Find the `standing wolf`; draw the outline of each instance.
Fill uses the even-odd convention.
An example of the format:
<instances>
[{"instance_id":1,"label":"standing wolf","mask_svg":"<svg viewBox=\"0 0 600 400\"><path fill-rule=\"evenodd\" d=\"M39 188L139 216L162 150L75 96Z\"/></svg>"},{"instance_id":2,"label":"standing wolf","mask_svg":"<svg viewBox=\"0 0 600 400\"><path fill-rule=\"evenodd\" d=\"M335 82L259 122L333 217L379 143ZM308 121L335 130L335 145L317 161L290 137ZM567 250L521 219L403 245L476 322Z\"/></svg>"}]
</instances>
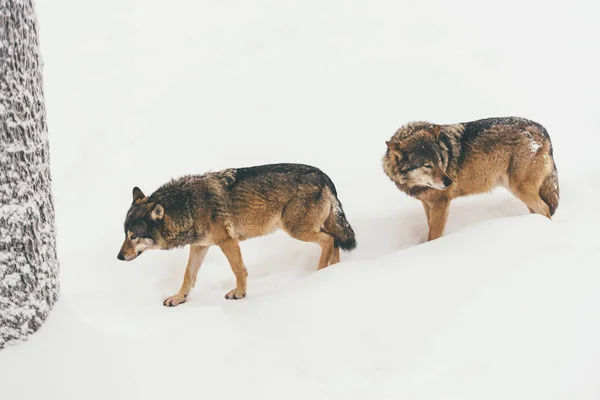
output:
<instances>
[{"instance_id":1,"label":"standing wolf","mask_svg":"<svg viewBox=\"0 0 600 400\"><path fill-rule=\"evenodd\" d=\"M412 122L400 128L387 143L388 148L383 158L383 170L401 191L422 201L429 226L428 241L442 236L448 214L450 202L457 197L486 192L497 186L504 186L525 203L531 213L538 213L550 218L558 207L559 197L558 177L550 138L545 128L539 124L523 118L507 117L486 119L450 125L437 125L426 122Z\"/></svg>"},{"instance_id":2,"label":"standing wolf","mask_svg":"<svg viewBox=\"0 0 600 400\"><path fill-rule=\"evenodd\" d=\"M227 258L236 277L236 287L226 294L226 299L240 299L245 297L247 271L242 259L239 242L246 239L268 234L280 228L296 239L319 244L322 250L318 270L340 261L340 249L349 251L356 247L355 234L345 216L334 185L327 175L315 167L298 164L273 164L246 168L230 169L198 175L185 176L165 184L147 198L137 186L133 190L133 202L125 219L125 238L117 259L131 261L147 249L170 249L190 244L190 253L182 285L178 293L164 300L164 306L176 306L184 302L195 283L197 274L209 247L213 245L219 246Z\"/></svg>"}]
</instances>

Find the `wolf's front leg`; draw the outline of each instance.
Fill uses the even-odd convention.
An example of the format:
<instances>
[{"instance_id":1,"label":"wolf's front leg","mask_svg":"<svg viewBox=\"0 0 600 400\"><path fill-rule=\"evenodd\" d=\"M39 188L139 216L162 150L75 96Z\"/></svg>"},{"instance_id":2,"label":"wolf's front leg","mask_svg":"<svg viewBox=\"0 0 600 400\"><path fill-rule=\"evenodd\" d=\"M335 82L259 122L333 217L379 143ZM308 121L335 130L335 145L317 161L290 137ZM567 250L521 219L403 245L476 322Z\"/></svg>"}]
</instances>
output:
<instances>
[{"instance_id":1,"label":"wolf's front leg","mask_svg":"<svg viewBox=\"0 0 600 400\"><path fill-rule=\"evenodd\" d=\"M424 201L422 201L422 204L426 215L426 219L429 227L430 219L430 208L429 204L428 204Z\"/></svg>"},{"instance_id":2,"label":"wolf's front leg","mask_svg":"<svg viewBox=\"0 0 600 400\"><path fill-rule=\"evenodd\" d=\"M164 300L163 304L164 306L173 307L185 302L188 295L192 287L194 286L199 269L207 253L209 246L204 246L190 245L190 251L187 266L186 268L182 285L178 293Z\"/></svg>"},{"instance_id":3,"label":"wolf's front leg","mask_svg":"<svg viewBox=\"0 0 600 400\"><path fill-rule=\"evenodd\" d=\"M449 207L451 201L444 199L442 200L438 200L433 203L429 203L429 230L428 241L436 239L442 236L444 231L448 215Z\"/></svg>"},{"instance_id":4,"label":"wolf's front leg","mask_svg":"<svg viewBox=\"0 0 600 400\"><path fill-rule=\"evenodd\" d=\"M226 299L240 299L246 296L246 278L248 274L241 255L241 252L238 241L234 239L229 239L219 245L228 260L233 271L236 277L236 288L228 292L225 296Z\"/></svg>"}]
</instances>

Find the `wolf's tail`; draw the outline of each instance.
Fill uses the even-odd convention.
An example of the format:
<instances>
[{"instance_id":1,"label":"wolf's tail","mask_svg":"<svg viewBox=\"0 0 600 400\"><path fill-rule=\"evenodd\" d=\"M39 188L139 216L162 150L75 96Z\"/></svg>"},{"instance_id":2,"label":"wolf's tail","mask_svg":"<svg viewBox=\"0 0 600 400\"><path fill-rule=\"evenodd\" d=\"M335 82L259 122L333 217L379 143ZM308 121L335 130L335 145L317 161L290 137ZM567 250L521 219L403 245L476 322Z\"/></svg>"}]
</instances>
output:
<instances>
[{"instance_id":1,"label":"wolf's tail","mask_svg":"<svg viewBox=\"0 0 600 400\"><path fill-rule=\"evenodd\" d=\"M331 206L330 212L324 224L324 228L330 235L334 237L334 246L346 251L350 251L356 248L357 244L355 234L347 219L343 210L342 205L337 196L337 191L331 179L325 174L323 174L326 185L329 189Z\"/></svg>"},{"instance_id":2,"label":"wolf's tail","mask_svg":"<svg viewBox=\"0 0 600 400\"><path fill-rule=\"evenodd\" d=\"M551 172L545 179L539 189L539 194L542 199L548 206L550 210L550 215L554 215L559 203L560 194L558 178L556 165L553 160L553 167Z\"/></svg>"},{"instance_id":3,"label":"wolf's tail","mask_svg":"<svg viewBox=\"0 0 600 400\"><path fill-rule=\"evenodd\" d=\"M330 213L325 223L325 228L329 234L334 237L334 246L346 251L350 251L356 248L357 244L355 234L352 228L347 220L341 204L336 197L332 205Z\"/></svg>"}]
</instances>

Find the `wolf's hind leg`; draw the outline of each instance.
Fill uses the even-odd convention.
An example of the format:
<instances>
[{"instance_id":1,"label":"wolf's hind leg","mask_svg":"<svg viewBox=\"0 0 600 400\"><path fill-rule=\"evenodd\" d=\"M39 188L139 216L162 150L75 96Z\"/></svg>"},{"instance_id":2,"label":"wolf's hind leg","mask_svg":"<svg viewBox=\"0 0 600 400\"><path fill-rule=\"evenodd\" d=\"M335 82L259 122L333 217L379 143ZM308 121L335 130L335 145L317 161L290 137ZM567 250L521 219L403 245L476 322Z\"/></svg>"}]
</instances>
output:
<instances>
[{"instance_id":1,"label":"wolf's hind leg","mask_svg":"<svg viewBox=\"0 0 600 400\"><path fill-rule=\"evenodd\" d=\"M282 214L282 228L292 237L302 241L318 243L322 250L318 265L318 269L322 269L329 265L334 251L334 237L329 234L321 231L330 213L331 205L329 201L315 201L311 199L298 199L286 204Z\"/></svg>"},{"instance_id":2,"label":"wolf's hind leg","mask_svg":"<svg viewBox=\"0 0 600 400\"><path fill-rule=\"evenodd\" d=\"M516 196L525 203L528 208L530 212L543 215L550 219L551 217L550 210L548 206L541 198L537 192L532 193L530 192L516 192Z\"/></svg>"},{"instance_id":3,"label":"wolf's hind leg","mask_svg":"<svg viewBox=\"0 0 600 400\"><path fill-rule=\"evenodd\" d=\"M173 307L185 302L192 287L194 286L198 272L208 251L209 246L204 246L190 245L190 251L187 266L186 268L182 285L178 293L164 300L163 304L164 306Z\"/></svg>"},{"instance_id":4,"label":"wolf's hind leg","mask_svg":"<svg viewBox=\"0 0 600 400\"><path fill-rule=\"evenodd\" d=\"M236 300L246 297L246 279L248 274L241 255L241 252L238 241L234 239L230 239L226 241L218 244L228 260L233 271L236 277L236 288L229 291L225 296L226 299L232 299Z\"/></svg>"},{"instance_id":5,"label":"wolf's hind leg","mask_svg":"<svg viewBox=\"0 0 600 400\"><path fill-rule=\"evenodd\" d=\"M321 231L317 232L304 232L286 231L294 238L302 241L309 242L313 242L319 244L322 250L317 269L319 270L326 267L330 264L330 260L334 251L334 238L330 235Z\"/></svg>"},{"instance_id":6,"label":"wolf's hind leg","mask_svg":"<svg viewBox=\"0 0 600 400\"><path fill-rule=\"evenodd\" d=\"M332 265L340 262L340 248L334 244L333 250L329 263L329 265Z\"/></svg>"},{"instance_id":7,"label":"wolf's hind leg","mask_svg":"<svg viewBox=\"0 0 600 400\"><path fill-rule=\"evenodd\" d=\"M509 177L509 190L527 206L530 212L543 215L551 220L551 215L549 206L540 195L540 190L548 177L550 172L550 166L545 163L541 155L538 155L536 159L530 162L530 164L525 168L518 169L511 173Z\"/></svg>"},{"instance_id":8,"label":"wolf's hind leg","mask_svg":"<svg viewBox=\"0 0 600 400\"><path fill-rule=\"evenodd\" d=\"M534 185L528 185L516 186L516 185L510 187L511 192L518 198L527 206L530 213L534 213L543 215L550 219L551 219L551 216L549 207L539 195L539 188Z\"/></svg>"}]
</instances>

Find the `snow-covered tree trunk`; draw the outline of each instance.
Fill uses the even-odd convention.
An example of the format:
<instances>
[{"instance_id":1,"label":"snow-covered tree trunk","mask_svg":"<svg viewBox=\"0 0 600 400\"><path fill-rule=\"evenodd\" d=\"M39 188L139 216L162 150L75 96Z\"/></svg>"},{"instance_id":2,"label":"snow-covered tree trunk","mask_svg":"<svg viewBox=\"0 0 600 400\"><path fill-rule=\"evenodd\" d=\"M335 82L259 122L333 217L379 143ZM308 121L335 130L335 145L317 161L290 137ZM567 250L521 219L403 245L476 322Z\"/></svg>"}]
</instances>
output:
<instances>
[{"instance_id":1,"label":"snow-covered tree trunk","mask_svg":"<svg viewBox=\"0 0 600 400\"><path fill-rule=\"evenodd\" d=\"M48 139L42 82L42 64L39 47L37 23L33 0L0 0L0 265L0 350L8 344L21 341L40 327L57 299L59 290L53 203L51 193L51 182Z\"/></svg>"}]
</instances>

